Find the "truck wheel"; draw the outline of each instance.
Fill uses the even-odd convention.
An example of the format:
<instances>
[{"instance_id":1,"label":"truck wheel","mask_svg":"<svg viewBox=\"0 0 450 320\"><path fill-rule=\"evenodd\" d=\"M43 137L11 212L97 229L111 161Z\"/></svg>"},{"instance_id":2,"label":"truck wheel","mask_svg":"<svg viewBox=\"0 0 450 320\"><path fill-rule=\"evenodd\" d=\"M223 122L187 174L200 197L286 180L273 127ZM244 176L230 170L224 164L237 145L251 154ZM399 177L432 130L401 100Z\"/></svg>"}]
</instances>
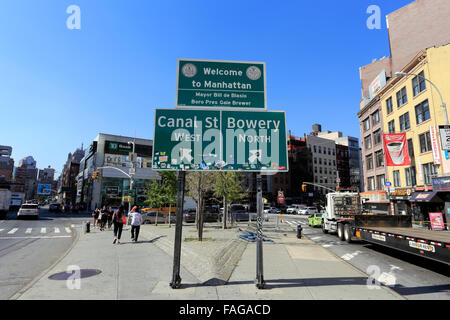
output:
<instances>
[{"instance_id":1,"label":"truck wheel","mask_svg":"<svg viewBox=\"0 0 450 320\"><path fill-rule=\"evenodd\" d=\"M339 223L337 227L337 234L338 238L342 241L344 241L344 227L342 223Z\"/></svg>"},{"instance_id":2,"label":"truck wheel","mask_svg":"<svg viewBox=\"0 0 450 320\"><path fill-rule=\"evenodd\" d=\"M351 237L352 239L350 224L349 226L348 224L344 226L344 238L347 243L351 243L352 241Z\"/></svg>"},{"instance_id":3,"label":"truck wheel","mask_svg":"<svg viewBox=\"0 0 450 320\"><path fill-rule=\"evenodd\" d=\"M327 234L328 232L328 230L326 230L325 225L323 222L322 226L322 230L324 234Z\"/></svg>"}]
</instances>

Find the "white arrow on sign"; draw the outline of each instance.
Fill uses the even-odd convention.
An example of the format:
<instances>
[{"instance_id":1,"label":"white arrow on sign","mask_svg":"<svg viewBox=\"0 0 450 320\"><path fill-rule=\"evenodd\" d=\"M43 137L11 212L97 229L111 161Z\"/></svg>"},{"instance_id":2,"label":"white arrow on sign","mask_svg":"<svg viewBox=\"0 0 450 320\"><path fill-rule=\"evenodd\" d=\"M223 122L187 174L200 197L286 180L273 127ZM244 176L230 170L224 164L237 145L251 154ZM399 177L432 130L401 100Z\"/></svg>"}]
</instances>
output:
<instances>
[{"instance_id":1,"label":"white arrow on sign","mask_svg":"<svg viewBox=\"0 0 450 320\"><path fill-rule=\"evenodd\" d=\"M191 155L192 149L188 149L180 148L181 155L180 158L180 162L182 162L184 158L185 159L189 162L191 162L193 158Z\"/></svg>"},{"instance_id":2,"label":"white arrow on sign","mask_svg":"<svg viewBox=\"0 0 450 320\"><path fill-rule=\"evenodd\" d=\"M261 160L261 158L262 150L258 149L260 150L249 150L249 151L251 154L249 158L249 162L252 163L253 163L258 159L260 162Z\"/></svg>"}]
</instances>

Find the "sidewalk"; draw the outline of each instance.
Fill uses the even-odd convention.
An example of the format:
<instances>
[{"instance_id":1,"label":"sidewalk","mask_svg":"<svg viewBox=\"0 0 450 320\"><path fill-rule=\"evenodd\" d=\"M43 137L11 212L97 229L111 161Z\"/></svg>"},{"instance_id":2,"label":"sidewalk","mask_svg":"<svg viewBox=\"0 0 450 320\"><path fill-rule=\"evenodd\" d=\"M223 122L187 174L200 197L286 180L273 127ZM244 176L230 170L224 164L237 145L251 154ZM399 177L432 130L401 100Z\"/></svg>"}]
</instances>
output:
<instances>
[{"instance_id":1,"label":"sidewalk","mask_svg":"<svg viewBox=\"0 0 450 320\"><path fill-rule=\"evenodd\" d=\"M276 230L274 225L266 223L263 234L274 242L264 242L263 247L265 290L258 290L255 286L254 281L256 274L256 243L238 239L238 235L249 228L247 223L242 223L237 227L223 231L219 225L209 224L205 227L202 243L196 241L197 233L194 226L183 226L183 234L181 267L182 288L174 290L169 285L172 278L173 256L174 225L170 228L166 225L142 225L138 244L130 241L130 226L126 226L122 236L122 245L112 245L112 231L99 232L97 228L86 234L82 234L79 227L79 238L73 249L42 277L20 296L19 299L104 299L108 300L125 299L155 299L218 300L279 299L359 299L363 300L376 299L389 300L402 298L387 287L376 289L367 286L367 276L325 249L306 238L298 239L292 228L285 224L280 224L280 230ZM71 265L80 266L82 278L79 289L68 289L66 269ZM51 280L50 276L57 277L56 273L63 273L60 280ZM87 269L93 269L89 275Z\"/></svg>"}]
</instances>

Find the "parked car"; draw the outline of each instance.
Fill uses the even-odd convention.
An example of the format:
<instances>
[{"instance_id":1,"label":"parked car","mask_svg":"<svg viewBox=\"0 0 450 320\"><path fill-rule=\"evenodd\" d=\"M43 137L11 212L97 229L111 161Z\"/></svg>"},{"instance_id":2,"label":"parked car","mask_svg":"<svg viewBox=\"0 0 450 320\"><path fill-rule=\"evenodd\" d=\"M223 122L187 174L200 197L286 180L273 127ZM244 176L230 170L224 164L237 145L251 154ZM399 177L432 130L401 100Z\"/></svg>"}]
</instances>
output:
<instances>
[{"instance_id":1,"label":"parked car","mask_svg":"<svg viewBox=\"0 0 450 320\"><path fill-rule=\"evenodd\" d=\"M299 214L305 215L309 215L314 213L318 213L318 211L316 207L305 207L307 208L303 208L299 210Z\"/></svg>"},{"instance_id":2,"label":"parked car","mask_svg":"<svg viewBox=\"0 0 450 320\"><path fill-rule=\"evenodd\" d=\"M309 226L314 227L321 227L322 225L322 213L315 213L310 216L309 216L308 220Z\"/></svg>"},{"instance_id":3,"label":"parked car","mask_svg":"<svg viewBox=\"0 0 450 320\"><path fill-rule=\"evenodd\" d=\"M53 203L49 205L49 207L48 211L51 212L62 212L62 208L60 203Z\"/></svg>"},{"instance_id":4,"label":"parked car","mask_svg":"<svg viewBox=\"0 0 450 320\"><path fill-rule=\"evenodd\" d=\"M37 204L23 204L20 208L17 214L17 218L19 219L23 217L33 217L36 219L38 219L39 215L39 209Z\"/></svg>"},{"instance_id":5,"label":"parked car","mask_svg":"<svg viewBox=\"0 0 450 320\"><path fill-rule=\"evenodd\" d=\"M153 223L155 223L157 220L157 223L168 223L168 215L165 215L163 212L159 211L149 211L142 213L142 224Z\"/></svg>"},{"instance_id":6,"label":"parked car","mask_svg":"<svg viewBox=\"0 0 450 320\"><path fill-rule=\"evenodd\" d=\"M183 217L184 222L187 223L195 222L196 213L196 209L187 209L189 210L184 210Z\"/></svg>"}]
</instances>

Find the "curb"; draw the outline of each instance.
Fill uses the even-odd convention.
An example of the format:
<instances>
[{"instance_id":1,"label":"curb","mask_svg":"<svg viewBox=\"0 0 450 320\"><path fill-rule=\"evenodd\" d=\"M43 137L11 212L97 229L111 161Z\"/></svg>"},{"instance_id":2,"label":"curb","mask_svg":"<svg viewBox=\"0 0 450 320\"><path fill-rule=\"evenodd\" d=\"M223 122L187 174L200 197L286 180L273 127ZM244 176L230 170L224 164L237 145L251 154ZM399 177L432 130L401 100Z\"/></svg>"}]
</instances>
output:
<instances>
[{"instance_id":1,"label":"curb","mask_svg":"<svg viewBox=\"0 0 450 320\"><path fill-rule=\"evenodd\" d=\"M12 295L8 300L17 300L27 291L42 278L52 269L64 258L65 258L78 242L80 235L78 232L75 232L76 235L74 240L72 242L68 249L47 268L44 270L29 283L25 286Z\"/></svg>"}]
</instances>

